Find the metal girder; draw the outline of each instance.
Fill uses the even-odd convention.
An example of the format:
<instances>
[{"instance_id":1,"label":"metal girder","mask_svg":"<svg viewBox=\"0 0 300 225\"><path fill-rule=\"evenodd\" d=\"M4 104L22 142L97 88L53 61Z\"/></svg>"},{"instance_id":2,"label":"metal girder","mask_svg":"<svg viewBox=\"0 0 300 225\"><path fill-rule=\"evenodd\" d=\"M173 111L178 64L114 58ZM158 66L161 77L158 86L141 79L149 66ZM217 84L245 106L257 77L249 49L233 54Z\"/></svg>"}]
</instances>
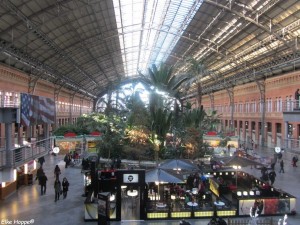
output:
<instances>
[{"instance_id":1,"label":"metal girder","mask_svg":"<svg viewBox=\"0 0 300 225\"><path fill-rule=\"evenodd\" d=\"M88 95L94 99L95 95L86 91L81 88L80 84L75 83L74 81L69 78L64 76L54 69L47 65L41 62L35 58L33 58L27 54L22 52L16 48L12 46L10 48L6 48L6 43L5 41L0 40L0 51L3 47L7 49L4 51L9 55L14 57L19 60L23 63L28 65L34 68L42 73L48 73L47 75L59 80L62 80L65 86L69 87L71 89L77 89L85 95Z\"/></svg>"},{"instance_id":2,"label":"metal girder","mask_svg":"<svg viewBox=\"0 0 300 225\"><path fill-rule=\"evenodd\" d=\"M300 52L299 54L295 54L291 53L290 57L286 56L278 59L278 60L270 62L269 63L259 67L260 68L254 68L244 71L235 74L235 75L225 78L223 79L226 81L231 82L235 80L239 80L242 78L246 79L245 78L249 79L249 81L254 81L252 74L254 69L256 72L256 80L258 77L263 78L266 72L267 74L270 70L275 69L283 68L289 65L293 65L292 66L296 63L300 63ZM206 94L210 92L208 91L214 90L216 91L221 89L217 87L222 87L223 85L221 84L222 80L219 80L210 85L204 85L203 89L203 93ZM220 76L225 76L221 74L220 74Z\"/></svg>"},{"instance_id":3,"label":"metal girder","mask_svg":"<svg viewBox=\"0 0 300 225\"><path fill-rule=\"evenodd\" d=\"M295 51L295 48L294 48L287 43L286 40L279 35L275 32L271 32L270 29L259 23L253 19L249 17L245 16L245 15L230 8L224 5L218 3L211 0L206 0L207 3L211 4L216 6L227 10L250 22L263 30L271 35L273 35L279 40L284 43L287 47L293 49L291 50Z\"/></svg>"},{"instance_id":4,"label":"metal girder","mask_svg":"<svg viewBox=\"0 0 300 225\"><path fill-rule=\"evenodd\" d=\"M84 48L90 56L94 61L98 68L105 77L108 81L109 79L101 67L98 62L93 56L89 49L88 48ZM72 27L75 26L70 22L69 18L65 16L64 18L67 22L71 28L74 33L76 33L76 38L77 36L80 40L80 42L84 41L80 38L81 36L78 32L76 28ZM97 83L96 84L98 87Z\"/></svg>"},{"instance_id":5,"label":"metal girder","mask_svg":"<svg viewBox=\"0 0 300 225\"><path fill-rule=\"evenodd\" d=\"M91 75L90 75L86 72L67 54L54 42L48 38L48 36L40 30L39 30L38 26L37 26L24 14L14 5L8 0L2 0L2 1L9 10L14 13L22 20L26 23L28 28L40 39L44 42L60 57L71 65L73 65L79 72L92 81L95 85L99 86L99 84L93 79Z\"/></svg>"},{"instance_id":6,"label":"metal girder","mask_svg":"<svg viewBox=\"0 0 300 225\"><path fill-rule=\"evenodd\" d=\"M30 76L28 86L28 93L33 95L38 81L40 79L42 75L41 71L38 75L33 77L34 76Z\"/></svg>"}]
</instances>

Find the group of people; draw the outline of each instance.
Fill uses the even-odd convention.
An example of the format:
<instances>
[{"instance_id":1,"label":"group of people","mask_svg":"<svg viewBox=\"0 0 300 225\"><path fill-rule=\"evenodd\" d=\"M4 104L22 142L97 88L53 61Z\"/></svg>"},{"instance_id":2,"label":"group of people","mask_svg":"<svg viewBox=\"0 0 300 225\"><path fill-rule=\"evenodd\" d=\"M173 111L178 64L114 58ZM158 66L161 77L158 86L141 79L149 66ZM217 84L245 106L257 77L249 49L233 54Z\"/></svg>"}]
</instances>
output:
<instances>
[{"instance_id":1,"label":"group of people","mask_svg":"<svg viewBox=\"0 0 300 225\"><path fill-rule=\"evenodd\" d=\"M79 155L75 150L74 153L70 154L72 153L68 153L64 156L65 168L66 168L71 165L75 165L73 164L79 161Z\"/></svg>"},{"instance_id":2,"label":"group of people","mask_svg":"<svg viewBox=\"0 0 300 225\"><path fill-rule=\"evenodd\" d=\"M69 188L69 183L66 177L63 178L62 182L61 182L59 177L61 173L61 170L59 166L57 164L54 169L54 174L55 180L54 184L55 196L55 202L59 200L60 199L60 195L63 195L64 200L67 196L67 195ZM37 170L36 176L36 180L38 180L38 182L41 188L41 195L45 195L46 194L47 184L48 179L43 169L43 164L45 161L44 157L40 157L42 158L39 158L40 167Z\"/></svg>"},{"instance_id":3,"label":"group of people","mask_svg":"<svg viewBox=\"0 0 300 225\"><path fill-rule=\"evenodd\" d=\"M111 169L116 169L114 168L119 169L121 168L121 159L118 157L116 160L114 157L111 161Z\"/></svg>"}]
</instances>

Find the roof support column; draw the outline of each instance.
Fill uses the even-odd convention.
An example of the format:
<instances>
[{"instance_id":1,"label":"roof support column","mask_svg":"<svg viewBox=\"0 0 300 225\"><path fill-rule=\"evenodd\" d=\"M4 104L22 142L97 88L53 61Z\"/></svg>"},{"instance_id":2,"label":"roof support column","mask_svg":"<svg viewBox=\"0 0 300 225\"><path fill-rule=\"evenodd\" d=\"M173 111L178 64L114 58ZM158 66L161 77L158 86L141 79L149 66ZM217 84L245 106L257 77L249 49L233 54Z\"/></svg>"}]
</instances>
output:
<instances>
[{"instance_id":1,"label":"roof support column","mask_svg":"<svg viewBox=\"0 0 300 225\"><path fill-rule=\"evenodd\" d=\"M208 94L210 99L211 104L211 108L213 112L214 110L214 93L210 93Z\"/></svg>"},{"instance_id":2,"label":"roof support column","mask_svg":"<svg viewBox=\"0 0 300 225\"><path fill-rule=\"evenodd\" d=\"M231 132L235 130L233 129L234 123L233 119L234 107L234 87L229 87L231 88L226 88L226 90L228 94L230 101L230 125L229 123L230 130Z\"/></svg>"},{"instance_id":3,"label":"roof support column","mask_svg":"<svg viewBox=\"0 0 300 225\"><path fill-rule=\"evenodd\" d=\"M55 86L54 93L55 108L54 121L55 119L53 130L54 130L58 127L57 124L57 113L59 105L58 97L61 90L62 86Z\"/></svg>"},{"instance_id":4,"label":"roof support column","mask_svg":"<svg viewBox=\"0 0 300 225\"><path fill-rule=\"evenodd\" d=\"M265 121L266 107L265 102L266 98L265 93L265 80L256 80L256 83L259 89L260 93L260 99L261 99L260 103L261 119L261 145L262 147L265 146Z\"/></svg>"},{"instance_id":5,"label":"roof support column","mask_svg":"<svg viewBox=\"0 0 300 225\"><path fill-rule=\"evenodd\" d=\"M69 102L70 103L69 106L69 124L73 124L73 110L74 98L76 93L74 91L74 93L70 95Z\"/></svg>"}]
</instances>

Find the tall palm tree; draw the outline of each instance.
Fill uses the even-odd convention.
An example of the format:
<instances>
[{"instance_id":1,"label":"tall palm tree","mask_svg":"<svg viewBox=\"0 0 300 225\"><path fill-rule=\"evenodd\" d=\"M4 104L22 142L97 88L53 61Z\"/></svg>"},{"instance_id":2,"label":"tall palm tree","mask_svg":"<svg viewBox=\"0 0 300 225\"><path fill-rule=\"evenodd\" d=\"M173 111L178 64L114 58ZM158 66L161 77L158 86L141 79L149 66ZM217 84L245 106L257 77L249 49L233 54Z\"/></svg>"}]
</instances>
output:
<instances>
[{"instance_id":1,"label":"tall palm tree","mask_svg":"<svg viewBox=\"0 0 300 225\"><path fill-rule=\"evenodd\" d=\"M191 64L190 71L193 77L194 78L190 79L189 85L192 83L196 82L197 90L197 98L198 106L201 106L202 104L202 82L201 80L204 74L204 66L202 61L198 61L193 58L188 58L186 61Z\"/></svg>"},{"instance_id":2,"label":"tall palm tree","mask_svg":"<svg viewBox=\"0 0 300 225\"><path fill-rule=\"evenodd\" d=\"M178 116L179 107L178 104L180 101L180 93L179 89L182 84L190 78L186 75L180 76L176 76L173 72L173 67L169 67L162 63L158 69L154 64L148 71L150 76L147 76L140 74L142 78L142 82L148 89L150 94L149 103L149 109L151 117L152 125L152 142L154 143L156 136L161 145L157 150L162 150L164 140L167 132L169 131L171 123L172 115ZM167 98L172 98L172 104L168 105L166 98L161 94L157 91L164 92ZM174 109L175 113L170 112L172 107Z\"/></svg>"},{"instance_id":3,"label":"tall palm tree","mask_svg":"<svg viewBox=\"0 0 300 225\"><path fill-rule=\"evenodd\" d=\"M185 138L190 143L193 139L194 145L198 146L195 148L198 150L197 154L201 155L204 144L203 141L203 136L204 132L207 128L206 127L206 117L207 115L205 111L202 106L200 107L189 110L184 113L184 123L186 127L187 132Z\"/></svg>"},{"instance_id":4,"label":"tall palm tree","mask_svg":"<svg viewBox=\"0 0 300 225\"><path fill-rule=\"evenodd\" d=\"M152 132L151 139L150 141L154 144L155 154L155 159L157 163L158 161L158 152L163 149L166 136L167 133L170 129L171 124L172 112L168 112L168 110L166 109L158 108L158 109L152 112L151 111L152 117L152 124L151 128Z\"/></svg>"}]
</instances>

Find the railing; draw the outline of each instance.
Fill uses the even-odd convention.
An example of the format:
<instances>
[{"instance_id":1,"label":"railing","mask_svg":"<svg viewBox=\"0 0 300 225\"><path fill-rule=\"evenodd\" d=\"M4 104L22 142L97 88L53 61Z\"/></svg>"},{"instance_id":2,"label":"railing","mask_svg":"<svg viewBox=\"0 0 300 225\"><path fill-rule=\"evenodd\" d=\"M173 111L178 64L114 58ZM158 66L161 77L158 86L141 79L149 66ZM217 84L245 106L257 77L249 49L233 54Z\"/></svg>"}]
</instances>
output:
<instances>
[{"instance_id":1,"label":"railing","mask_svg":"<svg viewBox=\"0 0 300 225\"><path fill-rule=\"evenodd\" d=\"M50 138L30 143L27 144L27 145L16 148L10 150L6 150L4 149L0 150L0 169L6 167L17 167L22 165L36 158L38 158L43 155L47 154L52 147L53 145L53 138Z\"/></svg>"},{"instance_id":2,"label":"railing","mask_svg":"<svg viewBox=\"0 0 300 225\"><path fill-rule=\"evenodd\" d=\"M247 218L232 219L228 219L227 225L250 225L254 224L259 225L276 225L279 223L272 218L272 217L270 218Z\"/></svg>"},{"instance_id":3,"label":"railing","mask_svg":"<svg viewBox=\"0 0 300 225\"><path fill-rule=\"evenodd\" d=\"M300 112L300 107L299 102L300 104L299 100L289 100L291 101L287 101L283 102L283 107L282 111L285 112L293 112L295 111Z\"/></svg>"},{"instance_id":4,"label":"railing","mask_svg":"<svg viewBox=\"0 0 300 225\"><path fill-rule=\"evenodd\" d=\"M20 93L16 92L10 92L0 91L0 108L19 108L20 104Z\"/></svg>"}]
</instances>

